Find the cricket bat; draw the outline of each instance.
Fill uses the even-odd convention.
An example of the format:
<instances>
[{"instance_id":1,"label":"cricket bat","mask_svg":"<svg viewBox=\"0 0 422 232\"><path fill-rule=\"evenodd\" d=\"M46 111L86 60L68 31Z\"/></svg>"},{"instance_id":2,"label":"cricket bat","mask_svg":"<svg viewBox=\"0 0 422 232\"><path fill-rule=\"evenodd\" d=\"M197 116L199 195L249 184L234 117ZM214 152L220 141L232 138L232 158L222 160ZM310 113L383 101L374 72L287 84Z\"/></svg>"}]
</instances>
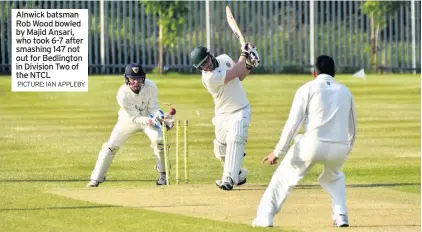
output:
<instances>
[{"instance_id":1,"label":"cricket bat","mask_svg":"<svg viewBox=\"0 0 422 232\"><path fill-rule=\"evenodd\" d=\"M238 38L241 45L244 46L245 44L245 40L242 33L241 32L236 22L228 5L226 7L226 14L228 23L230 27L234 33L237 38Z\"/></svg>"}]
</instances>

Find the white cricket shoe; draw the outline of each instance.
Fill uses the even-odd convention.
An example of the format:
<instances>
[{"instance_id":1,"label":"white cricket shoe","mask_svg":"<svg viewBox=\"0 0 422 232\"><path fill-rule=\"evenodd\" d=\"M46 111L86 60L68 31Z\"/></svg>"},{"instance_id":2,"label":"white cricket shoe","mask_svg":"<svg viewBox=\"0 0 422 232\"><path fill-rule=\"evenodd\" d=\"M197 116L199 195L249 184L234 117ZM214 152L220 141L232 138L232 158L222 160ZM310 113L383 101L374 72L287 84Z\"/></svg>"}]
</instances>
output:
<instances>
[{"instance_id":1,"label":"white cricket shoe","mask_svg":"<svg viewBox=\"0 0 422 232\"><path fill-rule=\"evenodd\" d=\"M88 187L98 187L100 183L100 182L95 180L91 180L87 186Z\"/></svg>"},{"instance_id":2,"label":"white cricket shoe","mask_svg":"<svg viewBox=\"0 0 422 232\"><path fill-rule=\"evenodd\" d=\"M246 183L246 179L248 172L249 171L245 168L241 168L239 173L239 177L237 185L238 186L242 185Z\"/></svg>"},{"instance_id":3,"label":"white cricket shoe","mask_svg":"<svg viewBox=\"0 0 422 232\"><path fill-rule=\"evenodd\" d=\"M167 180L166 175L166 173L164 172L165 173L160 173L160 177L157 179L156 184L157 185L166 185L167 183L166 178Z\"/></svg>"},{"instance_id":4,"label":"white cricket shoe","mask_svg":"<svg viewBox=\"0 0 422 232\"><path fill-rule=\"evenodd\" d=\"M216 185L220 188L224 189L225 190L231 190L231 187L232 189L234 184L230 177L230 181L226 181L224 182L221 180L216 180ZM242 185L246 183L246 177L248 173L248 170L242 167L239 173L239 182L235 185L239 186ZM229 182L232 185L230 186L229 187ZM224 184L225 186L222 185Z\"/></svg>"},{"instance_id":5,"label":"white cricket shoe","mask_svg":"<svg viewBox=\"0 0 422 232\"><path fill-rule=\"evenodd\" d=\"M104 177L102 181L92 180L90 180L89 185L88 183L87 187L98 187L100 183L103 183L106 179L106 177Z\"/></svg>"},{"instance_id":6,"label":"white cricket shoe","mask_svg":"<svg viewBox=\"0 0 422 232\"><path fill-rule=\"evenodd\" d=\"M345 214L340 214L334 221L333 226L336 227L349 227L348 218L349 217Z\"/></svg>"},{"instance_id":7,"label":"white cricket shoe","mask_svg":"<svg viewBox=\"0 0 422 232\"><path fill-rule=\"evenodd\" d=\"M273 227L273 223L266 222L262 222L264 221L257 219L259 218L255 218L252 222L252 226L255 227Z\"/></svg>"},{"instance_id":8,"label":"white cricket shoe","mask_svg":"<svg viewBox=\"0 0 422 232\"><path fill-rule=\"evenodd\" d=\"M226 176L225 181L219 180L216 181L216 186L220 188L220 189L227 190L232 190L233 188L233 181L231 177L227 177Z\"/></svg>"}]
</instances>

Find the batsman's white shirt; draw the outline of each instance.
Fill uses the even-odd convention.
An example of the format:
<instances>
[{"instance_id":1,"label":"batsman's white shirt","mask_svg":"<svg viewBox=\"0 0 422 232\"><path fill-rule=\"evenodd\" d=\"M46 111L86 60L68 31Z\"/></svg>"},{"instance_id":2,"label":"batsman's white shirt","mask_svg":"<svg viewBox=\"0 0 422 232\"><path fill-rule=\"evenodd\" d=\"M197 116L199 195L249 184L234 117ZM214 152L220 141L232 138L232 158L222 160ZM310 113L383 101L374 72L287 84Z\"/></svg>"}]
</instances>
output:
<instances>
[{"instance_id":1,"label":"batsman's white shirt","mask_svg":"<svg viewBox=\"0 0 422 232\"><path fill-rule=\"evenodd\" d=\"M130 89L129 85L123 84L119 89L116 97L119 105L120 109L118 113L119 117L119 121L133 122L139 124L145 124L147 119L147 114L155 114L159 110L158 97L158 92L156 84L153 81L146 79L144 85L139 93L140 94L136 94Z\"/></svg>"},{"instance_id":2,"label":"batsman's white shirt","mask_svg":"<svg viewBox=\"0 0 422 232\"><path fill-rule=\"evenodd\" d=\"M246 94L240 80L236 78L232 80L228 83L224 84L225 79L227 70L231 69L236 63L226 54L222 54L216 58L219 63L219 67L218 67L212 71L202 71L202 82L204 86L213 97L215 106L215 113L218 114L231 113L243 108L249 104L249 102Z\"/></svg>"},{"instance_id":3,"label":"batsman's white shirt","mask_svg":"<svg viewBox=\"0 0 422 232\"><path fill-rule=\"evenodd\" d=\"M280 139L274 151L277 157L287 152L289 144L304 122L306 126L304 136L311 140L315 139L319 141L339 143L346 143L352 148L356 132L356 116L353 98L349 89L336 81L330 75L321 74L311 81L301 86L296 92L288 119L281 134ZM349 125L348 127L343 125Z\"/></svg>"}]
</instances>

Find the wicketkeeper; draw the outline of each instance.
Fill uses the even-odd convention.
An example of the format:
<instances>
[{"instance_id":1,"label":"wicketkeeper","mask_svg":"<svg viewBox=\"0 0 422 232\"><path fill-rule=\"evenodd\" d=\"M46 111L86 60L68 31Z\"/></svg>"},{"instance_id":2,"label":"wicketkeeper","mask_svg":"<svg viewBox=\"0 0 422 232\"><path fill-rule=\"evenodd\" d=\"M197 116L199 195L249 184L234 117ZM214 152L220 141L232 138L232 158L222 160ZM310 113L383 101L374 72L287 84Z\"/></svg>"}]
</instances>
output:
<instances>
[{"instance_id":1,"label":"wicketkeeper","mask_svg":"<svg viewBox=\"0 0 422 232\"><path fill-rule=\"evenodd\" d=\"M250 73L251 69L258 66L260 61L258 53L252 44L246 43L242 48L241 55L236 64L228 55L224 54L215 57L206 47L200 46L193 49L190 56L193 66L202 71L202 82L204 86L213 97L215 106L215 115L212 121L215 127L214 153L217 159L224 163L224 169L222 179L216 181L216 185L223 190L231 190L234 185L240 185L246 183L247 170L242 168L245 146L248 135L248 131L251 115L250 105L246 94L241 83L246 77Z\"/></svg>"},{"instance_id":2,"label":"wicketkeeper","mask_svg":"<svg viewBox=\"0 0 422 232\"><path fill-rule=\"evenodd\" d=\"M118 120L114 128L108 141L104 143L98 155L95 167L90 177L91 181L89 182L88 187L96 187L106 179L106 174L111 164L113 159L121 146L134 134L138 132L144 132L150 140L152 149L156 159L156 168L160 175L156 183L158 185L166 185L166 180L164 150L161 124L164 120L168 130L172 128L174 124L174 118L165 114L160 108L158 102L158 90L156 85L153 81L146 79L146 75L140 64L130 64L126 66L124 77L125 83L119 89L117 95L117 102L120 107L118 114Z\"/></svg>"}]
</instances>

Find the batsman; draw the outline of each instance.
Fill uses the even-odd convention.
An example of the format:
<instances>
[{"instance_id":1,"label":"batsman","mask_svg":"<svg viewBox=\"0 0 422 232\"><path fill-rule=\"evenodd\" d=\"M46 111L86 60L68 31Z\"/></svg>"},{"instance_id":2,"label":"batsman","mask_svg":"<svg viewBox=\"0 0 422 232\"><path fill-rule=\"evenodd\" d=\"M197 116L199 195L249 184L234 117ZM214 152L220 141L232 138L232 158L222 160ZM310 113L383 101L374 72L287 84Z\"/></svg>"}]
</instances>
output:
<instances>
[{"instance_id":1,"label":"batsman","mask_svg":"<svg viewBox=\"0 0 422 232\"><path fill-rule=\"evenodd\" d=\"M106 178L106 174L116 154L121 146L134 134L138 132L144 132L148 137L150 141L156 161L156 168L160 175L156 183L158 185L166 185L166 180L165 163L163 138L161 127L163 120L168 130L172 128L174 124L174 119L172 115L165 115L158 105L158 90L156 85L153 81L146 79L146 75L143 68L138 64L130 64L126 66L124 77L125 83L119 89L116 97L117 102L120 107L118 114L118 120L112 132L108 141L103 144L98 156L95 166L90 177L90 181L87 187L98 187L100 183L104 182Z\"/></svg>"},{"instance_id":2,"label":"batsman","mask_svg":"<svg viewBox=\"0 0 422 232\"><path fill-rule=\"evenodd\" d=\"M253 68L258 66L260 61L258 53L253 45L249 43L245 43L241 48L241 55L236 64L228 55L224 54L215 57L208 48L201 46L194 48L191 52L190 58L193 66L202 72L202 82L204 86L212 96L215 104L215 115L212 122L215 127L214 152L215 156L224 164L224 169L222 179L216 181L216 185L223 190L229 190L233 189L233 185L241 185L246 183L247 170L242 168L245 146L248 135L248 131L251 115L251 108L246 94L241 82L245 79Z\"/></svg>"}]
</instances>

